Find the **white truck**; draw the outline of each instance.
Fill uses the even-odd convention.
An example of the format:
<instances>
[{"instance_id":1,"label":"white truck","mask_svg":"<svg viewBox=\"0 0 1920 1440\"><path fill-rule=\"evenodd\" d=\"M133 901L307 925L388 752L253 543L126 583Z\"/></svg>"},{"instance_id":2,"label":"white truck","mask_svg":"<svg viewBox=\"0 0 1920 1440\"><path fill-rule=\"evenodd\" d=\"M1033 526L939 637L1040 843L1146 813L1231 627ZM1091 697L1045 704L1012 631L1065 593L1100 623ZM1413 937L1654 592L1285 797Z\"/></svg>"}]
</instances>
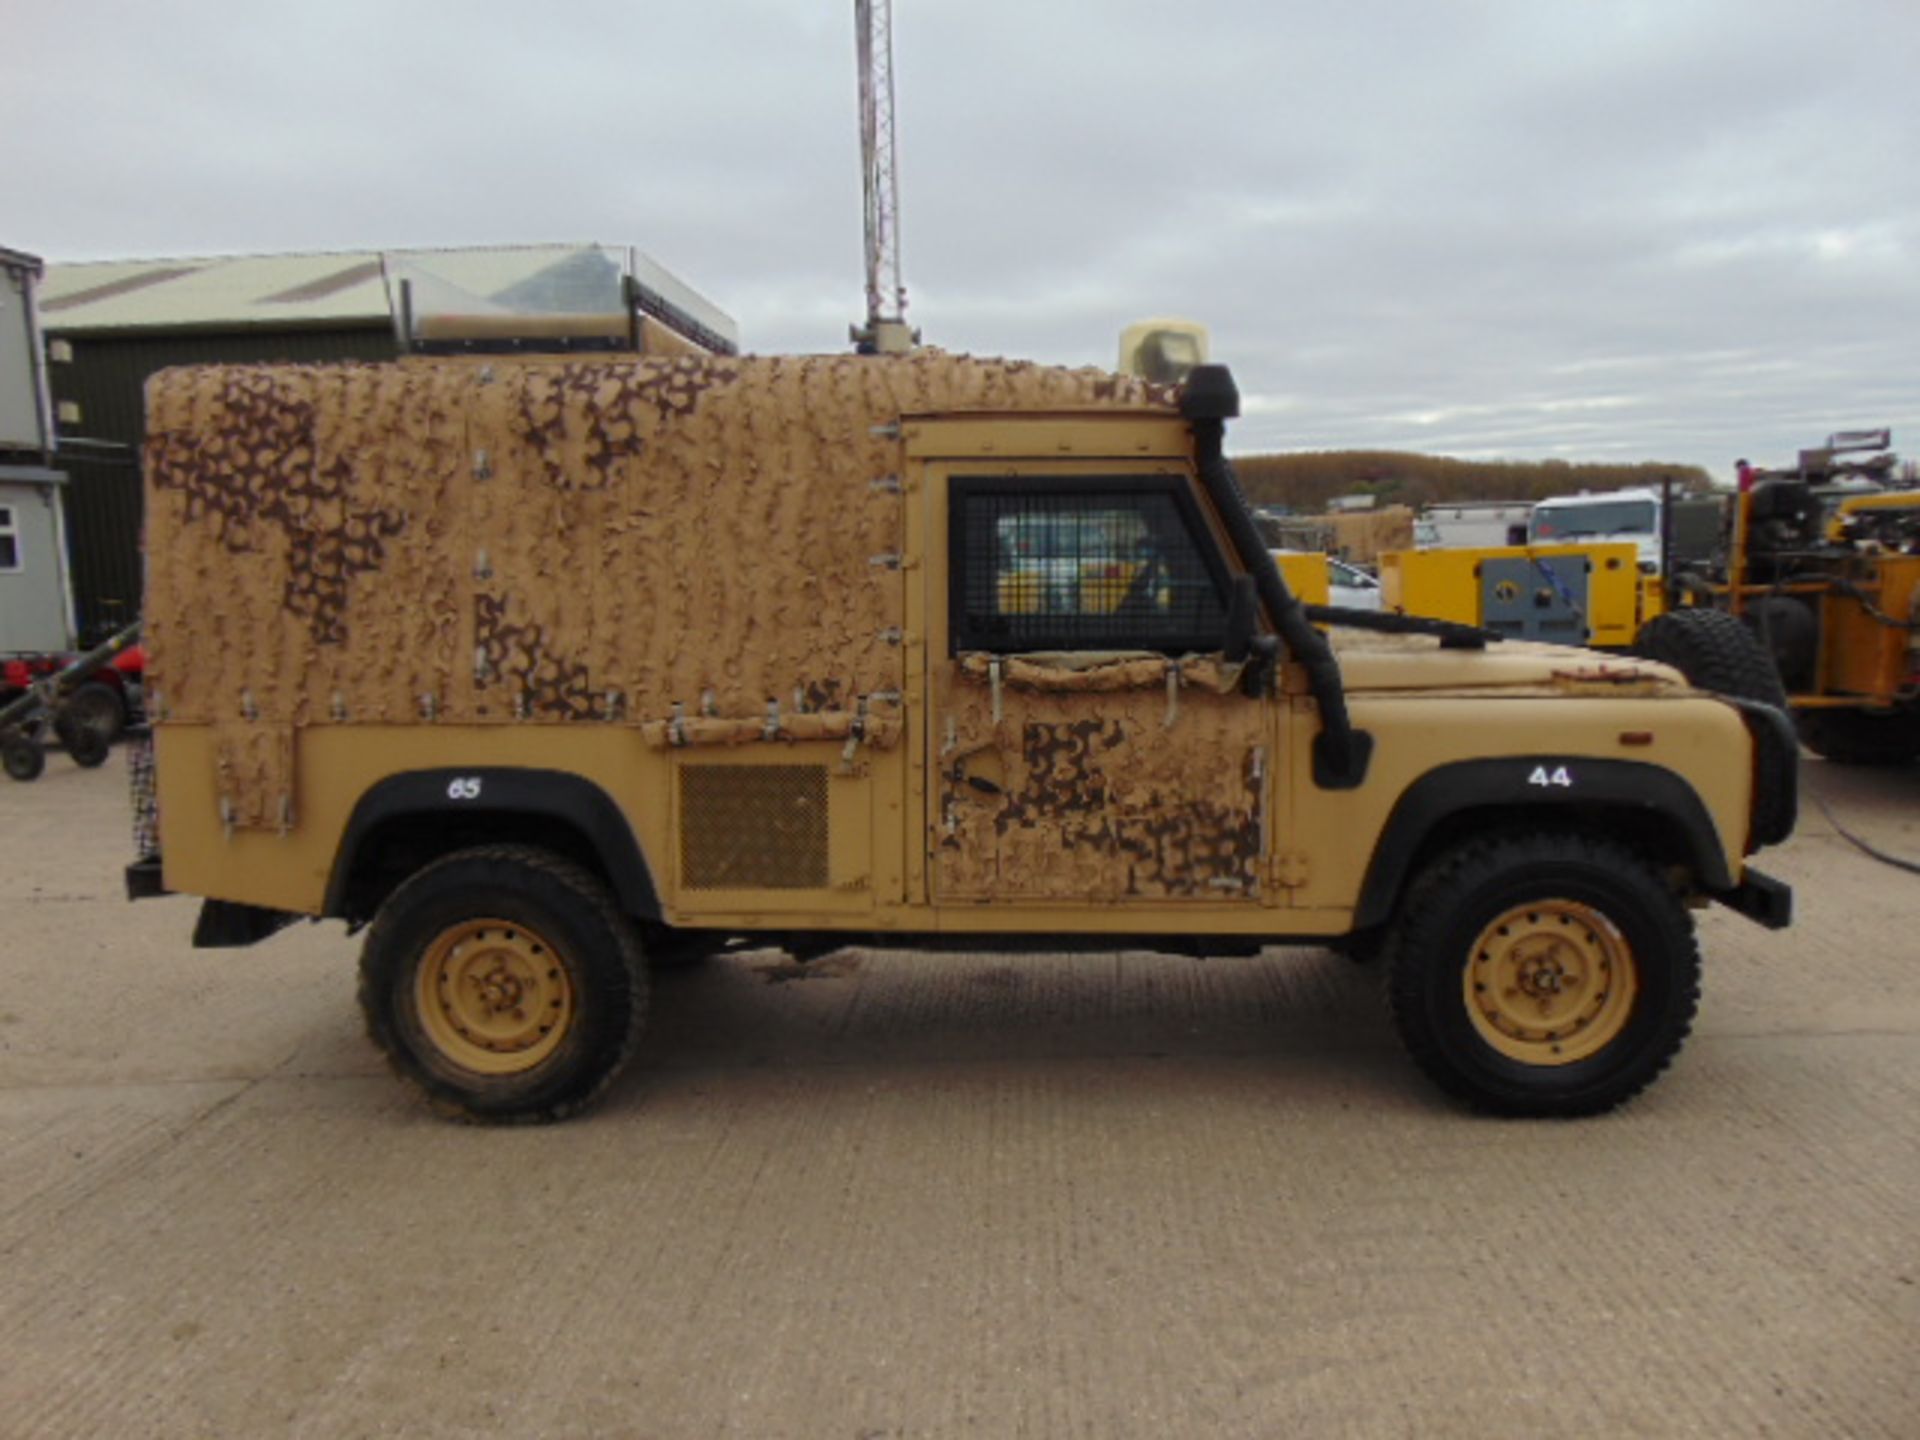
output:
<instances>
[{"instance_id":1,"label":"white truck","mask_svg":"<svg viewBox=\"0 0 1920 1440\"><path fill-rule=\"evenodd\" d=\"M1516 532L1524 535L1532 507L1531 501L1470 501L1428 505L1415 522L1415 548L1497 547L1517 543Z\"/></svg>"},{"instance_id":2,"label":"white truck","mask_svg":"<svg viewBox=\"0 0 1920 1440\"><path fill-rule=\"evenodd\" d=\"M1647 487L1599 493L1587 493L1544 500L1534 505L1529 522L1528 537L1531 544L1603 543L1624 542L1637 545L1642 571L1657 574L1661 561L1662 499L1659 492Z\"/></svg>"}]
</instances>

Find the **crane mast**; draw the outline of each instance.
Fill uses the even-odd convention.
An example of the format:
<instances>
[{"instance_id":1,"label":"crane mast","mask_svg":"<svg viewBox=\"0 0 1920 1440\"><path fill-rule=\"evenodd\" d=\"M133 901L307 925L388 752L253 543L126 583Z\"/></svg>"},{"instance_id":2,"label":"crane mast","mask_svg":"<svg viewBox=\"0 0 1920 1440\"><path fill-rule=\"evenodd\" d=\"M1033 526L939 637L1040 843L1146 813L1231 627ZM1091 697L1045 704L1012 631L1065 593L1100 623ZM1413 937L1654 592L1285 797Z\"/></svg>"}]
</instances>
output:
<instances>
[{"instance_id":1,"label":"crane mast","mask_svg":"<svg viewBox=\"0 0 1920 1440\"><path fill-rule=\"evenodd\" d=\"M864 196L865 267L867 318L865 328L855 327L850 334L860 351L871 353L903 353L911 349L916 338L905 322L906 294L901 272L895 151L895 107L891 35L891 0L855 0Z\"/></svg>"}]
</instances>

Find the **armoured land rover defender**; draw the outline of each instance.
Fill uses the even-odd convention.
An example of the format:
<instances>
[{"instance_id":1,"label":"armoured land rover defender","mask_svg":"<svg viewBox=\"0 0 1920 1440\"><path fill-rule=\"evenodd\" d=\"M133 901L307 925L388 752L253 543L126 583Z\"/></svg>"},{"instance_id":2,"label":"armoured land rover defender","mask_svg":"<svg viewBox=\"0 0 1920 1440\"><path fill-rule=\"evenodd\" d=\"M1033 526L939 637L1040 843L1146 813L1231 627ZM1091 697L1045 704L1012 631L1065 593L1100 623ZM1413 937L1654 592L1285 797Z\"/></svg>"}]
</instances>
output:
<instances>
[{"instance_id":1,"label":"armoured land rover defender","mask_svg":"<svg viewBox=\"0 0 1920 1440\"><path fill-rule=\"evenodd\" d=\"M205 896L195 944L249 944L302 915L368 927L359 990L370 1032L400 1073L449 1116L491 1121L559 1118L600 1095L639 1041L650 964L685 962L740 943L785 946L802 959L840 946L1158 949L1216 956L1311 940L1383 957L1396 1023L1417 1062L1445 1089L1496 1112L1567 1115L1606 1110L1647 1085L1681 1045L1697 1004L1699 962L1688 906L1716 899L1772 927L1787 923L1789 892L1745 863L1793 826L1796 750L1779 710L1695 690L1664 665L1498 639L1448 623L1307 611L1286 591L1221 451L1238 396L1225 369L1202 366L1177 390L1121 375L921 352L902 357L408 358L381 366L183 368L150 382L146 452L150 691L158 813L129 890Z\"/></svg>"}]
</instances>

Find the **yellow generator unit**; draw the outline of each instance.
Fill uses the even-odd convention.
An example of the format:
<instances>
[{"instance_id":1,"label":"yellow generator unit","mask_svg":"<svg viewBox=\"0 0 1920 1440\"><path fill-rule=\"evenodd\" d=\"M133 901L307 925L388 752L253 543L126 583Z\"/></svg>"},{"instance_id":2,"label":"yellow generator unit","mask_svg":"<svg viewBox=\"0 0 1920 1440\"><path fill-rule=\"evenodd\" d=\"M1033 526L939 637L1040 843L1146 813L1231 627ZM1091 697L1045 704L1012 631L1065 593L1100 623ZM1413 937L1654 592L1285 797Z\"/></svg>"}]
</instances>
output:
<instances>
[{"instance_id":1,"label":"yellow generator unit","mask_svg":"<svg viewBox=\"0 0 1920 1440\"><path fill-rule=\"evenodd\" d=\"M1330 604L1331 584L1328 556L1323 553L1299 551L1272 551L1273 556L1291 593L1304 604L1324 606Z\"/></svg>"},{"instance_id":2,"label":"yellow generator unit","mask_svg":"<svg viewBox=\"0 0 1920 1440\"><path fill-rule=\"evenodd\" d=\"M1513 638L1603 648L1631 648L1640 626L1662 607L1658 578L1641 573L1637 545L1622 543L1424 549L1385 553L1379 562L1383 606L1389 611L1474 625Z\"/></svg>"}]
</instances>

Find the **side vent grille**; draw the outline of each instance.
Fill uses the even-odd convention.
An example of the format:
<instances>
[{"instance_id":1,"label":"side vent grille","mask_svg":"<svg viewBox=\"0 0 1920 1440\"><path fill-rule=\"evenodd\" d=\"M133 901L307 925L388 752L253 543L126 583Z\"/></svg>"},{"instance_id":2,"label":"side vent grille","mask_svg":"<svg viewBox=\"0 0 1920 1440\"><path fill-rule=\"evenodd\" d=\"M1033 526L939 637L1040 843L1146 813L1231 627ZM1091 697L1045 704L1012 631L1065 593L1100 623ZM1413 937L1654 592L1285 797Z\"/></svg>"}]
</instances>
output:
<instances>
[{"instance_id":1,"label":"side vent grille","mask_svg":"<svg viewBox=\"0 0 1920 1440\"><path fill-rule=\"evenodd\" d=\"M699 764L682 767L680 857L682 882L691 889L754 888L777 889L821 889L829 885L828 774L825 766Z\"/></svg>"}]
</instances>

